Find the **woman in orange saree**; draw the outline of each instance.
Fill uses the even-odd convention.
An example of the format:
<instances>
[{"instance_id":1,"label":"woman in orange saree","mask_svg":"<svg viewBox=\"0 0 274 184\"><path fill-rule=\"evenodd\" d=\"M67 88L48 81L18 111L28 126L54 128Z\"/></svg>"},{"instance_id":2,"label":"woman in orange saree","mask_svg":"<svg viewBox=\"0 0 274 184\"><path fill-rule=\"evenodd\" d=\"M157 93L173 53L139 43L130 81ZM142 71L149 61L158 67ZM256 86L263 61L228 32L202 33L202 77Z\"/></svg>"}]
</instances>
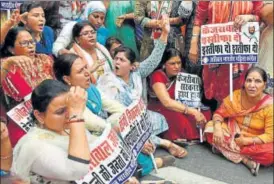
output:
<instances>
[{"instance_id":1,"label":"woman in orange saree","mask_svg":"<svg viewBox=\"0 0 274 184\"><path fill-rule=\"evenodd\" d=\"M229 97L225 98L222 104L213 116L213 121L208 122L205 129L205 134L208 142L213 146L214 150L216 149L220 152L228 159L235 163L239 163L241 162L248 167L253 175L257 175L260 164L267 166L273 164L273 97L263 92L266 87L267 76L265 71L258 67L253 67L248 70L245 76L245 81L243 89L235 90L232 102Z\"/></svg>"}]
</instances>

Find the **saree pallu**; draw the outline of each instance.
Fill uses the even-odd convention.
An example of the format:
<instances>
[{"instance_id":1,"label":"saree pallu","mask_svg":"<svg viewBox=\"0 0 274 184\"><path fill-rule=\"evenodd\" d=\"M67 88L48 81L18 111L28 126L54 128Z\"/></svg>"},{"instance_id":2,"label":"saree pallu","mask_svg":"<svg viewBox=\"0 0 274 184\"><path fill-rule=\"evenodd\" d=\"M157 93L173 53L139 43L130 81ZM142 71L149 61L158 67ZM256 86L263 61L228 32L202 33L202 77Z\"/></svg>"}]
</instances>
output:
<instances>
[{"instance_id":1,"label":"saree pallu","mask_svg":"<svg viewBox=\"0 0 274 184\"><path fill-rule=\"evenodd\" d=\"M269 95L265 95L256 105L249 109L245 110L238 108L237 104L240 104L241 98L241 90L234 91L234 98L232 103L229 98L230 97L224 99L223 103L218 110L214 113L214 118L220 120L218 121L223 121L224 118L228 120L222 123L222 128L224 136L224 141L223 146L215 145L213 141L213 134L214 130L212 121L208 122L206 126L205 133L207 140L207 142L215 147L228 159L235 163L241 162L244 157L248 157L257 162L263 165L269 165L273 164L273 131L267 132L267 126L273 126L273 120L267 125L267 119L268 115L261 111L268 108L273 105L273 98ZM261 144L257 144L240 147L237 145L234 138L236 134L241 134L247 137L258 137L265 143ZM254 122L252 122L252 117L256 124L263 122L263 128L259 129L255 129ZM256 113L260 113L260 118L261 116L261 121L256 120ZM239 117L244 117L241 123ZM273 112L269 111L273 117ZM262 114L266 114L263 117Z\"/></svg>"}]
</instances>

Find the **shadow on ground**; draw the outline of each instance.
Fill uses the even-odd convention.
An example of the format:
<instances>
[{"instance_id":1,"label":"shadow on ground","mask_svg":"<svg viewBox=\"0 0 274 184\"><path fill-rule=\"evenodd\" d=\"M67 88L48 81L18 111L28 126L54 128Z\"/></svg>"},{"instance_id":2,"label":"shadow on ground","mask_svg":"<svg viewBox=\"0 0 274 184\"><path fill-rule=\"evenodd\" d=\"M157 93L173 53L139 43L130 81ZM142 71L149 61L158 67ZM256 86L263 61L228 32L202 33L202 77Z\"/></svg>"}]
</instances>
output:
<instances>
[{"instance_id":1,"label":"shadow on ground","mask_svg":"<svg viewBox=\"0 0 274 184\"><path fill-rule=\"evenodd\" d=\"M209 145L194 145L187 147L188 153L189 153L187 157L183 159L176 159L175 167L203 176L231 184L273 184L273 166L269 167L265 167L261 166L259 172L258 176L254 177L246 167L242 164L235 164L227 160L221 156L213 154L208 146ZM166 155L168 153L163 150L157 150L156 156ZM155 177L149 176L144 178L149 180L151 179L155 179Z\"/></svg>"}]
</instances>

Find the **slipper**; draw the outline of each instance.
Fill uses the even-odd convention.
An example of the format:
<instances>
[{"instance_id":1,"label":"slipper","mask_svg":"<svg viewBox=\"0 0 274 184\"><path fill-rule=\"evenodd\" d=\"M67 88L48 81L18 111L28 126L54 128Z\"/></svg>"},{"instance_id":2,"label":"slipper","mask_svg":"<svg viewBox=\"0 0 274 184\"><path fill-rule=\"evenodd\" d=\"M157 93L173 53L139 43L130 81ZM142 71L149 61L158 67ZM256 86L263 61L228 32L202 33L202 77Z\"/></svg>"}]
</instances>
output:
<instances>
[{"instance_id":1,"label":"slipper","mask_svg":"<svg viewBox=\"0 0 274 184\"><path fill-rule=\"evenodd\" d=\"M172 165L174 164L176 159L175 158L175 157L169 155L160 157L161 158L163 163L161 167L158 168L161 168L170 166L174 166Z\"/></svg>"},{"instance_id":2,"label":"slipper","mask_svg":"<svg viewBox=\"0 0 274 184\"><path fill-rule=\"evenodd\" d=\"M173 140L172 142L182 147L186 147L189 146L189 142L185 139L175 139L177 140Z\"/></svg>"},{"instance_id":3,"label":"slipper","mask_svg":"<svg viewBox=\"0 0 274 184\"><path fill-rule=\"evenodd\" d=\"M171 143L169 148L168 149L169 153L174 156L178 158L183 158L188 154L186 150L183 148L173 143Z\"/></svg>"},{"instance_id":4,"label":"slipper","mask_svg":"<svg viewBox=\"0 0 274 184\"><path fill-rule=\"evenodd\" d=\"M213 154L217 154L218 155L222 153L214 146L212 146L212 152Z\"/></svg>"}]
</instances>

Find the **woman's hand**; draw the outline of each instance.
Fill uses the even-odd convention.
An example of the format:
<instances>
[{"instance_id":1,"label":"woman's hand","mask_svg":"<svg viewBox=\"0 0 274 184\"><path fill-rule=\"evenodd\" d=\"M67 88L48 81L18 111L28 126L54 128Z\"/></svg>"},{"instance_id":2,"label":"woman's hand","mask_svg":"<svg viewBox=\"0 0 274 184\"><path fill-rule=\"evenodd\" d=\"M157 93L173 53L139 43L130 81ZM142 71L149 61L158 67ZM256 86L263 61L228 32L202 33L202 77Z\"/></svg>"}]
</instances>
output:
<instances>
[{"instance_id":1,"label":"woman's hand","mask_svg":"<svg viewBox=\"0 0 274 184\"><path fill-rule=\"evenodd\" d=\"M96 71L100 66L104 66L105 62L105 60L103 59L98 59L98 61L97 59L91 67L90 70L91 74L92 73Z\"/></svg>"},{"instance_id":2,"label":"woman's hand","mask_svg":"<svg viewBox=\"0 0 274 184\"><path fill-rule=\"evenodd\" d=\"M70 91L67 98L67 103L68 111L70 116L74 115L82 117L83 112L86 107L87 96L87 92L82 88L78 86L72 86L70 89Z\"/></svg>"},{"instance_id":3,"label":"woman's hand","mask_svg":"<svg viewBox=\"0 0 274 184\"><path fill-rule=\"evenodd\" d=\"M214 127L213 140L213 141L215 144L220 146L223 145L224 137L224 135L221 127L219 128Z\"/></svg>"},{"instance_id":4,"label":"woman's hand","mask_svg":"<svg viewBox=\"0 0 274 184\"><path fill-rule=\"evenodd\" d=\"M4 139L5 140L9 138L9 135L7 127L5 123L1 122L0 126L1 130L1 143Z\"/></svg>"},{"instance_id":5,"label":"woman's hand","mask_svg":"<svg viewBox=\"0 0 274 184\"><path fill-rule=\"evenodd\" d=\"M147 142L144 144L143 150L142 148L142 153L146 154L147 155L151 154L149 153L154 153L155 149L154 145L149 141L145 141Z\"/></svg>"},{"instance_id":6,"label":"woman's hand","mask_svg":"<svg viewBox=\"0 0 274 184\"><path fill-rule=\"evenodd\" d=\"M28 12L26 12L20 15L20 11L17 9L13 11L9 20L9 21L11 25L11 26L15 26L16 25L20 22L21 22L21 20L26 18L28 14Z\"/></svg>"},{"instance_id":7,"label":"woman's hand","mask_svg":"<svg viewBox=\"0 0 274 184\"><path fill-rule=\"evenodd\" d=\"M5 62L8 62L4 64L4 66L7 70L11 64L15 64L17 65L24 70L32 70L33 64L33 59L29 58L31 57L23 56L12 56L8 58Z\"/></svg>"},{"instance_id":8,"label":"woman's hand","mask_svg":"<svg viewBox=\"0 0 274 184\"><path fill-rule=\"evenodd\" d=\"M168 15L164 14L163 16L162 14L161 24L160 22L160 27L162 30L162 32L167 33L171 32L170 31L170 24Z\"/></svg>"},{"instance_id":9,"label":"woman's hand","mask_svg":"<svg viewBox=\"0 0 274 184\"><path fill-rule=\"evenodd\" d=\"M254 15L240 15L236 16L236 17L234 21L234 26L235 28L239 28L243 25L250 21L256 21L256 19Z\"/></svg>"},{"instance_id":10,"label":"woman's hand","mask_svg":"<svg viewBox=\"0 0 274 184\"><path fill-rule=\"evenodd\" d=\"M196 121L196 122L198 125L206 123L207 120L206 119L204 115L202 114L204 113L202 113L196 109L193 109L194 114L193 112L192 114L194 117Z\"/></svg>"},{"instance_id":11,"label":"woman's hand","mask_svg":"<svg viewBox=\"0 0 274 184\"><path fill-rule=\"evenodd\" d=\"M236 138L235 139L236 144L240 147L242 147L248 145L248 141L246 137L244 137L241 133L240 137Z\"/></svg>"},{"instance_id":12,"label":"woman's hand","mask_svg":"<svg viewBox=\"0 0 274 184\"><path fill-rule=\"evenodd\" d=\"M117 17L116 21L116 25L117 27L121 27L126 18L126 15L122 15L118 17Z\"/></svg>"},{"instance_id":13,"label":"woman's hand","mask_svg":"<svg viewBox=\"0 0 274 184\"><path fill-rule=\"evenodd\" d=\"M198 55L199 50L198 45L198 41L193 41L192 39L191 44L188 56L190 61L195 64L199 61L198 60L199 54Z\"/></svg>"}]
</instances>

